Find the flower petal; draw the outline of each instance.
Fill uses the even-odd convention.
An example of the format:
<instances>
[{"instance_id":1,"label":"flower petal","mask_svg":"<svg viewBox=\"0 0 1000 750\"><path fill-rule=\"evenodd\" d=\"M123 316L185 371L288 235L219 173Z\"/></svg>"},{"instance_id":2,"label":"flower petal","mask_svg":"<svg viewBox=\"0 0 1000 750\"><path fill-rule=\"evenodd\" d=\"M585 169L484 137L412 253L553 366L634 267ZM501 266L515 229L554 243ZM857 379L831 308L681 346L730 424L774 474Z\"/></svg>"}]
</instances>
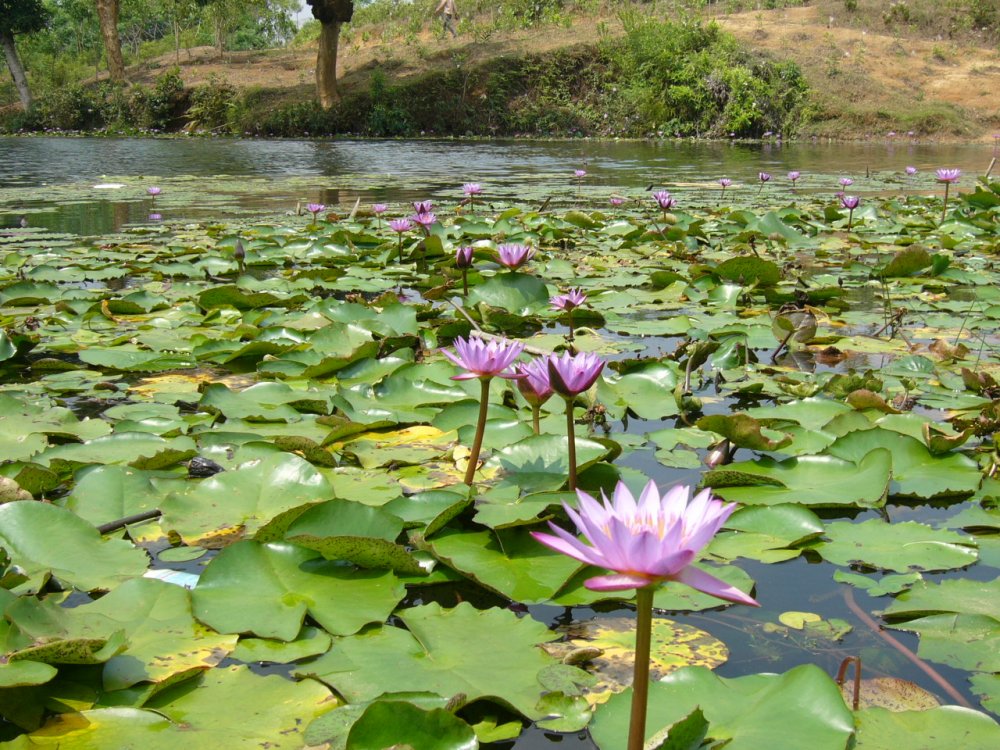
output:
<instances>
[{"instance_id":1,"label":"flower petal","mask_svg":"<svg viewBox=\"0 0 1000 750\"><path fill-rule=\"evenodd\" d=\"M755 606L760 606L756 600L729 584L699 569L692 567L688 567L672 579L681 582L697 590L715 597L734 602Z\"/></svg>"},{"instance_id":2,"label":"flower petal","mask_svg":"<svg viewBox=\"0 0 1000 750\"><path fill-rule=\"evenodd\" d=\"M603 591L616 591L644 587L654 582L653 580L639 575L621 574L613 574L611 575L599 576L588 579L584 582L585 587L592 590Z\"/></svg>"},{"instance_id":3,"label":"flower petal","mask_svg":"<svg viewBox=\"0 0 1000 750\"><path fill-rule=\"evenodd\" d=\"M585 563L600 566L602 562L593 560L589 553L590 549L571 537L572 542L567 539L546 534L542 532L530 532L533 538L554 550ZM553 530L560 531L557 527L553 527Z\"/></svg>"}]
</instances>

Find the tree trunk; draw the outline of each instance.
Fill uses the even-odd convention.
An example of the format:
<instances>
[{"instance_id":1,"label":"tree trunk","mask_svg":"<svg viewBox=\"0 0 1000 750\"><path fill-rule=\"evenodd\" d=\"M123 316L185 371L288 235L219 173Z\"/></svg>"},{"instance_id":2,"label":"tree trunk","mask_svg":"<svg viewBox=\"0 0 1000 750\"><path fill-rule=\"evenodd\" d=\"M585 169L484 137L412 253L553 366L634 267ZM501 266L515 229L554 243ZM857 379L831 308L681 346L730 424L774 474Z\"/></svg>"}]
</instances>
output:
<instances>
[{"instance_id":1,"label":"tree trunk","mask_svg":"<svg viewBox=\"0 0 1000 750\"><path fill-rule=\"evenodd\" d=\"M319 42L316 72L317 92L321 108L328 109L340 100L337 84L337 58L340 28L342 24L338 20L329 22L321 22L321 31Z\"/></svg>"},{"instance_id":2,"label":"tree trunk","mask_svg":"<svg viewBox=\"0 0 1000 750\"><path fill-rule=\"evenodd\" d=\"M33 101L24 68L18 56L13 35L0 31L0 44L3 48L7 66L11 74L21 102L25 112L31 108Z\"/></svg>"},{"instance_id":3,"label":"tree trunk","mask_svg":"<svg viewBox=\"0 0 1000 750\"><path fill-rule=\"evenodd\" d=\"M118 31L119 9L119 0L96 0L96 6L108 64L108 68L111 80L120 83L124 83L126 79L120 39Z\"/></svg>"}]
</instances>

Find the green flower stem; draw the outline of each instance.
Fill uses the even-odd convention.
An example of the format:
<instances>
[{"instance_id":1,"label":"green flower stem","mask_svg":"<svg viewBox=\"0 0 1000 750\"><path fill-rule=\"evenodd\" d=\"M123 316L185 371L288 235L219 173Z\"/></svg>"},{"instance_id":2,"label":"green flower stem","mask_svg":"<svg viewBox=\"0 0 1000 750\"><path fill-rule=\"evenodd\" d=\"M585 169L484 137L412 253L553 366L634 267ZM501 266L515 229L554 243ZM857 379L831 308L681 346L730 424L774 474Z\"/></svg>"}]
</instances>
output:
<instances>
[{"instance_id":1,"label":"green flower stem","mask_svg":"<svg viewBox=\"0 0 1000 750\"><path fill-rule=\"evenodd\" d=\"M533 430L535 435L540 435L540 405L531 405L532 413L532 418Z\"/></svg>"},{"instance_id":2,"label":"green flower stem","mask_svg":"<svg viewBox=\"0 0 1000 750\"><path fill-rule=\"evenodd\" d=\"M464 480L465 484L472 487L484 436L489 400L489 387L491 378L481 378L481 394L479 415L474 439Z\"/></svg>"},{"instance_id":3,"label":"green flower stem","mask_svg":"<svg viewBox=\"0 0 1000 750\"><path fill-rule=\"evenodd\" d=\"M571 308L567 311L568 319L568 334L567 338L568 342L573 342L575 337L573 318L573 309Z\"/></svg>"},{"instance_id":4,"label":"green flower stem","mask_svg":"<svg viewBox=\"0 0 1000 750\"><path fill-rule=\"evenodd\" d=\"M633 689L628 744L628 750L643 750L644 744L648 697L653 595L653 586L637 589L636 596L637 621Z\"/></svg>"},{"instance_id":5,"label":"green flower stem","mask_svg":"<svg viewBox=\"0 0 1000 750\"><path fill-rule=\"evenodd\" d=\"M847 228L848 231L851 231L853 218L853 209L849 209L849 222Z\"/></svg>"},{"instance_id":6,"label":"green flower stem","mask_svg":"<svg viewBox=\"0 0 1000 750\"><path fill-rule=\"evenodd\" d=\"M463 267L462 270L463 292L463 297L467 297L468 291L467 268Z\"/></svg>"},{"instance_id":7,"label":"green flower stem","mask_svg":"<svg viewBox=\"0 0 1000 750\"><path fill-rule=\"evenodd\" d=\"M946 217L947 208L949 193L950 183L945 181L945 191L944 195L942 212L941 221L944 222Z\"/></svg>"},{"instance_id":8,"label":"green flower stem","mask_svg":"<svg viewBox=\"0 0 1000 750\"><path fill-rule=\"evenodd\" d=\"M568 442L568 460L569 464L568 479L568 487L570 491L575 491L577 487L577 476L576 455L575 436L574 413L574 398L566 398L566 411Z\"/></svg>"},{"instance_id":9,"label":"green flower stem","mask_svg":"<svg viewBox=\"0 0 1000 750\"><path fill-rule=\"evenodd\" d=\"M401 265L403 262L403 255L402 246L403 242L402 235L400 232L398 242L398 251L399 261Z\"/></svg>"}]
</instances>

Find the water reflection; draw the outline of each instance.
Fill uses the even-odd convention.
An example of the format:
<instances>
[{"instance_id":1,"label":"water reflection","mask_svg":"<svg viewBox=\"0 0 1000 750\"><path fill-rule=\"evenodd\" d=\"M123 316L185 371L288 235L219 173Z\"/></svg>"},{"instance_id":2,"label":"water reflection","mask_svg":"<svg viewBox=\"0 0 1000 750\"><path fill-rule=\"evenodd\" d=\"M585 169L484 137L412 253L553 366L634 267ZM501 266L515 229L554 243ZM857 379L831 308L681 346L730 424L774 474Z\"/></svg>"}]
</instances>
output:
<instances>
[{"instance_id":1,"label":"water reflection","mask_svg":"<svg viewBox=\"0 0 1000 750\"><path fill-rule=\"evenodd\" d=\"M762 169L780 175L793 169L803 172L803 183L808 185L809 173L900 174L910 164L923 172L942 166L957 167L974 174L986 167L992 150L988 145L873 142L848 144L813 141L754 144L732 142L654 141L607 141L293 140L0 137L0 187L18 187L86 181L104 175L147 177L250 175L266 177L362 175L391 176L405 186L408 180L441 181L456 185L469 180L508 183L535 175L565 175L568 185L576 168L587 170L587 184L634 187L690 181L712 181L723 175L745 181Z\"/></svg>"}]
</instances>

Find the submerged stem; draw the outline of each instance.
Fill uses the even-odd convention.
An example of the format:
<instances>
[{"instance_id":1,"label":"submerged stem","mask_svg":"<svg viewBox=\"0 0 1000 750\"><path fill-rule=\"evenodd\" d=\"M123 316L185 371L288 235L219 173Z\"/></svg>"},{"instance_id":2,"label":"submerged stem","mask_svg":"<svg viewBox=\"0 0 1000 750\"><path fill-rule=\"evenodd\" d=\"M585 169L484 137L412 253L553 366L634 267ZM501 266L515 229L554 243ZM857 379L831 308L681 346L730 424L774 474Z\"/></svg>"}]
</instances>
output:
<instances>
[{"instance_id":1,"label":"submerged stem","mask_svg":"<svg viewBox=\"0 0 1000 750\"><path fill-rule=\"evenodd\" d=\"M481 378L481 389L480 407L476 431L465 476L464 483L472 487L484 436L488 407L490 378Z\"/></svg>"},{"instance_id":2,"label":"submerged stem","mask_svg":"<svg viewBox=\"0 0 1000 750\"><path fill-rule=\"evenodd\" d=\"M628 741L628 750L642 750L644 745L648 694L653 598L653 587L645 587L637 589L636 596L637 622L632 702Z\"/></svg>"},{"instance_id":3,"label":"submerged stem","mask_svg":"<svg viewBox=\"0 0 1000 750\"><path fill-rule=\"evenodd\" d=\"M568 440L568 460L569 464L568 479L568 487L570 491L575 491L577 487L577 477L574 414L574 398L566 398L566 405L567 432Z\"/></svg>"}]
</instances>

